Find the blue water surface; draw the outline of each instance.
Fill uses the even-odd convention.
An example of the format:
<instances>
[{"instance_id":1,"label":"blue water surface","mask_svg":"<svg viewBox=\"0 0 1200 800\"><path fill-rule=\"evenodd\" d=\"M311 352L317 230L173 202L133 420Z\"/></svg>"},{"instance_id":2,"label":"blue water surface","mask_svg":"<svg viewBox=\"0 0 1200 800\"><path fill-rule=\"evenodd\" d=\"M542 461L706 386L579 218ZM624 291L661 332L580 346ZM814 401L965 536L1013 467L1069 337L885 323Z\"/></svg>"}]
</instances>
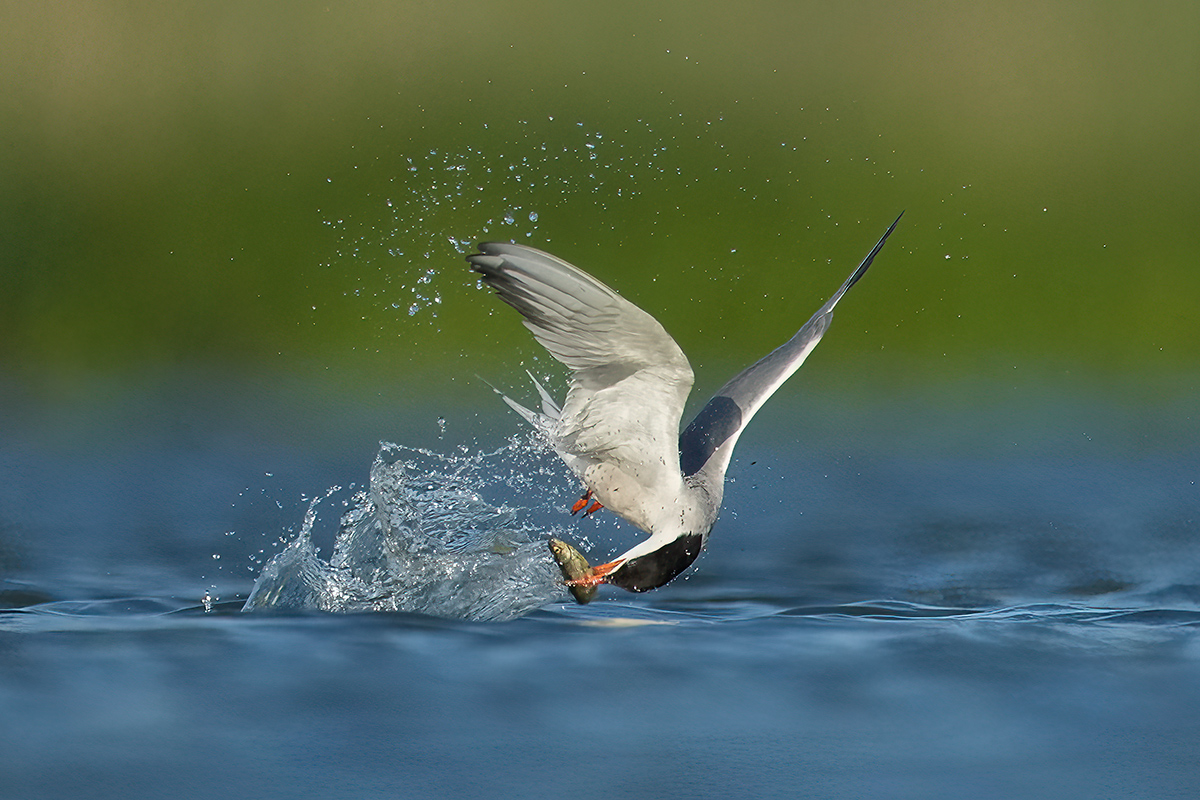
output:
<instances>
[{"instance_id":1,"label":"blue water surface","mask_svg":"<svg viewBox=\"0 0 1200 800\"><path fill-rule=\"evenodd\" d=\"M967 426L951 407L897 402L808 417L804 424L767 411L757 424L769 435L746 434L721 520L696 568L664 589L638 596L606 588L591 606L577 606L558 588L542 606L500 623L419 613L241 609L263 567L300 534L310 501L339 484L347 495L365 487L379 437L453 457L502 451L519 427L502 413L480 419L413 410L404 430L369 413L321 406L264 425L257 406L275 407L238 389L125 399L99 425L78 408L52 411L9 402L21 425L0 445L0 780L5 798L259 797L1192 797L1200 790L1200 526L1197 525L1195 436L1186 411L1139 412L1072 397ZM479 497L522 523L565 527L597 557L627 545L633 534L606 520L573 521L558 507L576 488L560 474L543 498L522 482L522 470L557 469L528 453L484 461ZM354 503L333 492L310 530L325 559L333 552L339 515ZM883 421L884 408L902 409L904 425Z\"/></svg>"}]
</instances>

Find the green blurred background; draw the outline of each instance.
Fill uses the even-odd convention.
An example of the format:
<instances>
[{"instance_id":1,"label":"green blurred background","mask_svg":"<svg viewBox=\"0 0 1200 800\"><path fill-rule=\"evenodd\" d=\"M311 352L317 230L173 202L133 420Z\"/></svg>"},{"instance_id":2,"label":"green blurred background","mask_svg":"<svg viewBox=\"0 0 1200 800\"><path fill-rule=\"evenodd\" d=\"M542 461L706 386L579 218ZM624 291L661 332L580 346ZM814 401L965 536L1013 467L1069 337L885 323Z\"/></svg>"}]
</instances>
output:
<instances>
[{"instance_id":1,"label":"green blurred background","mask_svg":"<svg viewBox=\"0 0 1200 800\"><path fill-rule=\"evenodd\" d=\"M547 249L593 272L660 318L692 358L704 389L785 339L831 293L901 209L907 214L873 271L842 307L812 381L879 391L957 385L1007 386L1019 380L1106 393L1122 400L1178 402L1194 396L1200 365L1196 318L1200 286L1195 240L1200 203L1200 5L1191 2L917 3L206 3L7 3L0 26L0 368L7 383L36 398L91 391L98 380L150 382L180 369L262 381L284 378L336 390L377 386L396 405L430 394L477 405L474 375L516 385L522 366L549 366L513 314L477 286L461 257L478 238L513 239Z\"/></svg>"}]
</instances>

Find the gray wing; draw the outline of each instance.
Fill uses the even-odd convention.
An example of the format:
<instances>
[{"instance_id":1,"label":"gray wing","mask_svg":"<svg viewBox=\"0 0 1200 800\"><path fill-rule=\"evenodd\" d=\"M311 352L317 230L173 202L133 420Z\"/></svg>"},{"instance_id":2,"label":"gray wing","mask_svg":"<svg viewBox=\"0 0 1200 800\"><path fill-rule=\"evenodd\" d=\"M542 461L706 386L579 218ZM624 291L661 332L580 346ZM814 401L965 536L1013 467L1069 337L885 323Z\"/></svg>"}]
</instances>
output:
<instances>
[{"instance_id":1,"label":"gray wing","mask_svg":"<svg viewBox=\"0 0 1200 800\"><path fill-rule=\"evenodd\" d=\"M831 323L834 309L842 297L865 273L902 217L902 211L862 262L837 291L800 329L789 341L733 378L715 394L680 436L681 469L684 475L704 474L714 480L723 478L738 437L755 413L766 401L802 364L821 339Z\"/></svg>"},{"instance_id":2,"label":"gray wing","mask_svg":"<svg viewBox=\"0 0 1200 800\"><path fill-rule=\"evenodd\" d=\"M552 356L572 370L572 382L551 436L558 451L604 506L645 530L664 497L677 495L681 484L678 444L680 416L693 382L693 372L680 348L655 319L586 273L560 259L536 249L520 245L488 242L467 259L503 300L522 314L525 325Z\"/></svg>"}]
</instances>

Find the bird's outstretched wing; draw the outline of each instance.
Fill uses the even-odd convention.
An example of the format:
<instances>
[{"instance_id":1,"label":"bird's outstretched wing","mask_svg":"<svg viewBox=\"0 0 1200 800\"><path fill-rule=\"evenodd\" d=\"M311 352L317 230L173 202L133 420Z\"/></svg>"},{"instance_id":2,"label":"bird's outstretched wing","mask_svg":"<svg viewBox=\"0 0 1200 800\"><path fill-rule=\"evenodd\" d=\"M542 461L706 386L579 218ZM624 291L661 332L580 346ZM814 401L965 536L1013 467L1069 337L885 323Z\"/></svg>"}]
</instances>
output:
<instances>
[{"instance_id":1,"label":"bird's outstretched wing","mask_svg":"<svg viewBox=\"0 0 1200 800\"><path fill-rule=\"evenodd\" d=\"M723 479L736 441L752 417L765 402L802 364L819 342L831 323L834 309L842 297L865 273L902 217L902 211L861 263L834 294L799 330L790 340L727 382L699 412L680 436L681 465L684 475L702 474L714 483Z\"/></svg>"},{"instance_id":2,"label":"bird's outstretched wing","mask_svg":"<svg viewBox=\"0 0 1200 800\"><path fill-rule=\"evenodd\" d=\"M525 325L552 356L573 371L570 388L551 434L556 449L604 506L648 532L652 521L661 508L660 498L677 496L682 484L679 462L679 420L694 379L691 367L679 347L654 318L578 268L545 252L522 245L488 242L479 245L479 253L467 257L472 266L504 301L522 313Z\"/></svg>"}]
</instances>

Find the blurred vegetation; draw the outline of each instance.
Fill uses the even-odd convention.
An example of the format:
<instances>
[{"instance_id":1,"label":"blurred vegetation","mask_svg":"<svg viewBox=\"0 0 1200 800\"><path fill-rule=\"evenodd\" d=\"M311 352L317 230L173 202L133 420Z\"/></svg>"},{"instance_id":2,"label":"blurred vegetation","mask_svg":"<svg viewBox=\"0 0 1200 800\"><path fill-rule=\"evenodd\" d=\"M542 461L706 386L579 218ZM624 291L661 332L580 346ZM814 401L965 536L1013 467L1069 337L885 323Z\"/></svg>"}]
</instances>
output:
<instances>
[{"instance_id":1,"label":"blurred vegetation","mask_svg":"<svg viewBox=\"0 0 1200 800\"><path fill-rule=\"evenodd\" d=\"M907 215L869 277L844 306L821 356L829 380L1007 379L1014 370L1083 375L1101 385L1195 387L1200 271L1193 241L1200 198L1200 7L1193 3L610 3L180 3L158 6L127 3L6 4L0 34L0 369L12 381L58 388L83 375L137 373L197 364L241 374L312 373L338 382L365 375L430 391L470 375L518 375L521 363L547 364L511 312L477 288L461 257L477 238L516 239L578 263L659 317L699 368L743 364L785 339L842 280L901 209Z\"/></svg>"}]
</instances>

